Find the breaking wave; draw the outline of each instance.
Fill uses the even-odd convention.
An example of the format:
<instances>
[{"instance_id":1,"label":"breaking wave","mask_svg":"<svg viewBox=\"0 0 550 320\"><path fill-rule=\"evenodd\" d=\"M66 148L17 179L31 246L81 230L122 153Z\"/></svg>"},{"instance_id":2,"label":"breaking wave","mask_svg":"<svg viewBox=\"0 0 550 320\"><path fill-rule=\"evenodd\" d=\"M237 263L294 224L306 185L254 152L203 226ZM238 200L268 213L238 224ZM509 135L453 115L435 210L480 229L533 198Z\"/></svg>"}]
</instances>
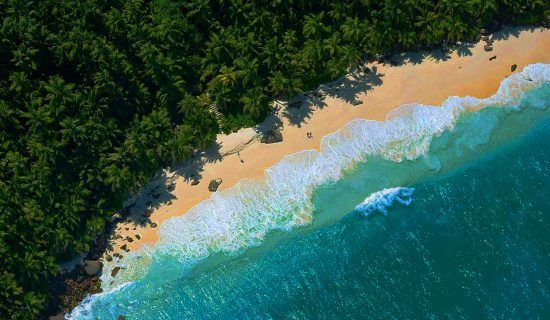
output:
<instances>
[{"instance_id":1,"label":"breaking wave","mask_svg":"<svg viewBox=\"0 0 550 320\"><path fill-rule=\"evenodd\" d=\"M363 202L356 206L355 210L359 212L365 216L368 216L374 213L381 213L387 216L387 209L392 206L396 202L404 205L408 205L412 203L412 195L414 191L414 188L395 187L397 188L390 188L379 191L372 194L363 201Z\"/></svg>"}]
</instances>

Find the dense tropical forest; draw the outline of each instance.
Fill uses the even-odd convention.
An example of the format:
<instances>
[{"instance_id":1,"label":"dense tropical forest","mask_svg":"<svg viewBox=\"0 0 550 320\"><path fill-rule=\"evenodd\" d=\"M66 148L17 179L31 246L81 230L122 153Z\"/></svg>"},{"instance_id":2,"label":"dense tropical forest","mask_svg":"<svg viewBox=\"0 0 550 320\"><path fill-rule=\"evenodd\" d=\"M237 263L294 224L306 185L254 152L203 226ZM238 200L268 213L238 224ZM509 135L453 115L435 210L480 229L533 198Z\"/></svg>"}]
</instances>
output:
<instances>
[{"instance_id":1,"label":"dense tropical forest","mask_svg":"<svg viewBox=\"0 0 550 320\"><path fill-rule=\"evenodd\" d=\"M435 46L444 41L452 42L473 39L482 27L497 21L507 23L537 23L550 15L548 0L352 0L346 1L274 0L268 1L220 0L99 0L78 1L57 0L5 0L0 5L0 319L31 319L40 315L48 298L47 282L59 272L58 262L80 252L85 252L113 213L121 209L123 200L163 167L187 159L195 152L213 142L217 133L255 124L269 112L271 99L288 97L346 73L347 68L361 59L399 50ZM219 122L210 111L209 105L215 105L223 115Z\"/></svg>"}]
</instances>

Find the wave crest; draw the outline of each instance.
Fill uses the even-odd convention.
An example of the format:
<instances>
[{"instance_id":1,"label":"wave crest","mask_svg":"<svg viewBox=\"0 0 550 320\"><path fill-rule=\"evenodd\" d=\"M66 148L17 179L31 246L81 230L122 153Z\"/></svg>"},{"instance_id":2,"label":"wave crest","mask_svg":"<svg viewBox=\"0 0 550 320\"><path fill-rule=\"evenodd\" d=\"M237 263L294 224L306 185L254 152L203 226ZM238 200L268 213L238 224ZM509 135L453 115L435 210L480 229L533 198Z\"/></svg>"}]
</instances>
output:
<instances>
[{"instance_id":1,"label":"wave crest","mask_svg":"<svg viewBox=\"0 0 550 320\"><path fill-rule=\"evenodd\" d=\"M390 188L379 191L372 194L363 201L363 202L356 206L355 210L361 213L366 216L379 212L387 216L387 209L392 206L396 202L405 205L410 205L412 202L412 195L415 189L413 188L397 187L395 188Z\"/></svg>"}]
</instances>

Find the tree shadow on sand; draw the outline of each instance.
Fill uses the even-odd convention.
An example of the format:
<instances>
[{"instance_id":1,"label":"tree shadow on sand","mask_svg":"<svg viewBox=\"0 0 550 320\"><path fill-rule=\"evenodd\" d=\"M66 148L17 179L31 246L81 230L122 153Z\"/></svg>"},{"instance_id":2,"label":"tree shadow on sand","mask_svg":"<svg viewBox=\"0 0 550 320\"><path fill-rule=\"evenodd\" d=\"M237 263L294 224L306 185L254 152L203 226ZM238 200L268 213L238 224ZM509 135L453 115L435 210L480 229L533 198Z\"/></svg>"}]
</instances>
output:
<instances>
[{"instance_id":1,"label":"tree shadow on sand","mask_svg":"<svg viewBox=\"0 0 550 320\"><path fill-rule=\"evenodd\" d=\"M341 100L347 103L352 104L356 102L359 95L367 92L373 90L373 88L382 84L382 78L384 75L378 72L375 66L368 68L355 66L346 77L342 77L332 82L321 85L315 90L299 95L290 101L288 106L283 109L282 116L288 119L290 125L300 127L306 120L310 118L314 110L326 107L325 97L329 97ZM295 104L297 107L290 106Z\"/></svg>"}]
</instances>

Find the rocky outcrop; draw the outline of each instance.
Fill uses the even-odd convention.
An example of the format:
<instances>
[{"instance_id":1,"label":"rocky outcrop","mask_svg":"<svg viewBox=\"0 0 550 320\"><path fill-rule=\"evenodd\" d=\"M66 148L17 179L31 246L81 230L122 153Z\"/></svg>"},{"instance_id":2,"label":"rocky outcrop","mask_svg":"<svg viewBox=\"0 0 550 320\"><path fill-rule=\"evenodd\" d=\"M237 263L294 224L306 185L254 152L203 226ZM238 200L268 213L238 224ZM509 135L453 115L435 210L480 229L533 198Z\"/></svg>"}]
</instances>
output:
<instances>
[{"instance_id":1,"label":"rocky outcrop","mask_svg":"<svg viewBox=\"0 0 550 320\"><path fill-rule=\"evenodd\" d=\"M281 132L277 130L269 130L263 134L260 140L263 143L268 144L282 142L283 140L283 136Z\"/></svg>"},{"instance_id":2,"label":"rocky outcrop","mask_svg":"<svg viewBox=\"0 0 550 320\"><path fill-rule=\"evenodd\" d=\"M83 265L85 273L90 276L94 276L98 274L102 267L102 263L100 261L96 260L84 260L84 265Z\"/></svg>"}]
</instances>

